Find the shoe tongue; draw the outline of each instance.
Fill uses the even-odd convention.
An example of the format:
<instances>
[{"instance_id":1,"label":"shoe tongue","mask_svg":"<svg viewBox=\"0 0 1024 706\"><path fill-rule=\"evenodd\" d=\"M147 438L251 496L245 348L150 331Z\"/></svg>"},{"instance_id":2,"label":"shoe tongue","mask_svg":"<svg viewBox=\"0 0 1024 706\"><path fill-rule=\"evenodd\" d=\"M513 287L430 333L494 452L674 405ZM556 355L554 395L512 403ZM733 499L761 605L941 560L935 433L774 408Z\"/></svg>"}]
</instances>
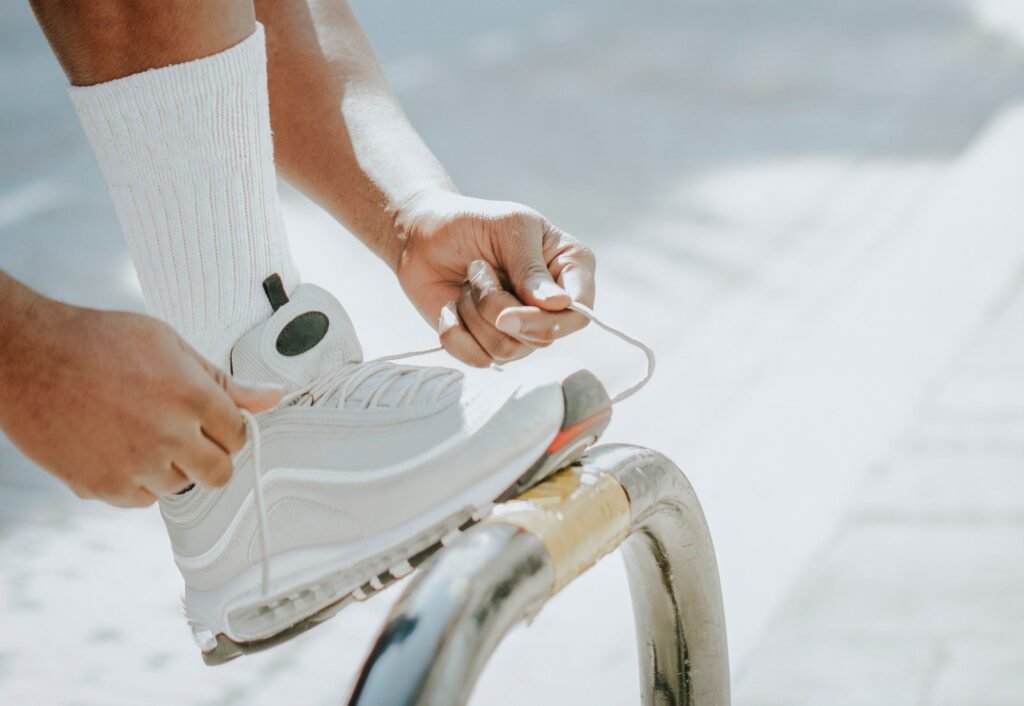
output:
<instances>
[{"instance_id":1,"label":"shoe tongue","mask_svg":"<svg viewBox=\"0 0 1024 706\"><path fill-rule=\"evenodd\" d=\"M329 365L362 361L362 351L352 323L342 306L328 291L311 284L300 284L288 298L284 293L279 278L275 275L267 279L264 287L275 311L269 319L248 332L236 343L231 353L231 369L234 376L255 381L281 383L291 392L323 374Z\"/></svg>"}]
</instances>

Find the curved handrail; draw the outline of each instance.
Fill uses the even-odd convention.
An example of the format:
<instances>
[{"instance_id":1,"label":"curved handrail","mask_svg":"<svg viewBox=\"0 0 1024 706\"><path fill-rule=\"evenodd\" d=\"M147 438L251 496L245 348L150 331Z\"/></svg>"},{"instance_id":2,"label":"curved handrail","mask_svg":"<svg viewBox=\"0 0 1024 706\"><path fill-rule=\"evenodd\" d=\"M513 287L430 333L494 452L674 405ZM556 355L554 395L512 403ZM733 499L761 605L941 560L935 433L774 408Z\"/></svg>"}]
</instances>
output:
<instances>
[{"instance_id":1,"label":"curved handrail","mask_svg":"<svg viewBox=\"0 0 1024 706\"><path fill-rule=\"evenodd\" d=\"M582 544L582 533L566 526L533 531L516 522L508 523L499 518L472 528L424 567L394 606L353 690L349 706L450 706L466 703L479 675L494 649L513 626L535 614L552 593L614 546L598 547ZM639 645L642 703L648 705L728 706L729 702L729 673L723 609L716 561L706 522L692 487L673 462L652 451L632 446L603 446L591 450L579 464L558 474L572 473L590 484L611 477L628 499L628 535L621 544L627 567ZM543 497L545 485L560 483L556 476L537 487ZM569 544L576 552L570 561L561 549ZM572 497L564 509L586 501ZM591 555L580 557L581 546Z\"/></svg>"}]
</instances>

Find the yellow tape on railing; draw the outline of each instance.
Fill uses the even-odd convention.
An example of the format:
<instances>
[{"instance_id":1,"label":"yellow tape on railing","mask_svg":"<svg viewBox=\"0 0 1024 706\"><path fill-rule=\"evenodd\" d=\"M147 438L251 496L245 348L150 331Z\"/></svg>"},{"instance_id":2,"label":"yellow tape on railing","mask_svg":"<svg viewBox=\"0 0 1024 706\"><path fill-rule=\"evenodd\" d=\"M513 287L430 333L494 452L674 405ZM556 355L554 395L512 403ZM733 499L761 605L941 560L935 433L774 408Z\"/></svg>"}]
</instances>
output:
<instances>
[{"instance_id":1,"label":"yellow tape on railing","mask_svg":"<svg viewBox=\"0 0 1024 706\"><path fill-rule=\"evenodd\" d=\"M496 507L487 521L515 526L536 535L542 540L551 559L554 570L553 595L606 554L613 550L628 536L630 525L630 509L627 495L619 483L609 474L592 474L569 468L561 471L537 486L516 498Z\"/></svg>"}]
</instances>

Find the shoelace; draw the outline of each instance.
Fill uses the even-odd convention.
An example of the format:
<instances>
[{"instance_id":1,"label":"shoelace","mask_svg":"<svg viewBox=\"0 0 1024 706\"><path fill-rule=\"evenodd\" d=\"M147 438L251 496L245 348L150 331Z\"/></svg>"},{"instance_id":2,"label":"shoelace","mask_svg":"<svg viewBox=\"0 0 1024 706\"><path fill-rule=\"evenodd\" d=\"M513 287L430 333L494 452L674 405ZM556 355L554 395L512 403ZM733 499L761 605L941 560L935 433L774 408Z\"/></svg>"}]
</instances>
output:
<instances>
[{"instance_id":1,"label":"shoelace","mask_svg":"<svg viewBox=\"0 0 1024 706\"><path fill-rule=\"evenodd\" d=\"M283 398L281 404L293 404L304 398L308 399L311 405L315 405L322 399L337 399L337 404L340 408L357 389L372 378L378 376L374 391L363 400L361 407L366 409L379 405L386 394L397 381L410 376L415 376L393 405L398 407L412 403L423 386L432 380L448 378L436 386L429 402L436 402L455 384L461 379L461 374L446 368L436 367L418 367L394 365L392 361L422 354L426 351L414 351L407 353L383 357L365 362L352 362L341 364L319 378Z\"/></svg>"},{"instance_id":2,"label":"shoelace","mask_svg":"<svg viewBox=\"0 0 1024 706\"><path fill-rule=\"evenodd\" d=\"M417 369L410 366L393 366L392 361L404 359L441 351L443 347L439 347L386 356L362 363L350 363L339 366L321 379L287 396L282 402L293 402L307 394L313 405L325 395L333 396L337 391L339 407L356 388L375 374L388 371L378 383L378 387L363 403L365 409L377 403L398 378L411 374L418 375L397 403L411 402L417 392L428 380L437 378L442 373L451 375L450 369L431 367ZM242 409L241 413L248 428L253 448L252 464L255 502L258 519L261 555L261 590L264 597L268 595L270 586L270 547L269 528L261 472L261 437L257 420L250 411ZM599 327L641 350L646 356L646 372L639 381L613 396L610 401L613 406L632 396L646 385L654 374L656 362L654 351L648 345L599 319L588 306L574 302L568 307L585 317ZM451 380L439 385L431 399L436 400L462 376L454 373Z\"/></svg>"},{"instance_id":3,"label":"shoelace","mask_svg":"<svg viewBox=\"0 0 1024 706\"><path fill-rule=\"evenodd\" d=\"M586 306L577 302L573 302L568 306L572 310L581 314L598 327L641 350L646 358L646 370L644 376L635 383L612 397L610 401L613 406L634 395L648 383L654 375L656 364L656 358L653 349L643 342L608 324L597 317L593 310Z\"/></svg>"}]
</instances>

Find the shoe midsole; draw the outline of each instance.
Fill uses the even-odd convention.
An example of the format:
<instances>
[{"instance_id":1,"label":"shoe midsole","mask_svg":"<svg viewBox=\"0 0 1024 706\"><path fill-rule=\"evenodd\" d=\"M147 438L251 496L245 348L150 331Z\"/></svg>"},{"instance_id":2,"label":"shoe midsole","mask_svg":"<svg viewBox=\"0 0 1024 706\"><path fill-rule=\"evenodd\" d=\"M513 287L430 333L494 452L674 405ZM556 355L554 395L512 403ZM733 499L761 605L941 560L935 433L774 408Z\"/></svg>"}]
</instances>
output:
<instances>
[{"instance_id":1,"label":"shoe midsole","mask_svg":"<svg viewBox=\"0 0 1024 706\"><path fill-rule=\"evenodd\" d=\"M395 528L358 540L341 544L293 549L270 558L271 582L270 589L264 597L261 584L262 567L255 564L216 589L202 591L186 588L185 608L188 618L217 634L223 633L236 640L251 640L265 638L270 634L249 634L230 624L229 617L232 613L259 606L276 596L296 591L319 582L334 573L353 569L351 580L333 588L343 592L352 591L371 577L357 572L359 563L367 563L438 525L463 510L475 511L491 503L538 459L543 456L553 437L547 436L480 481L438 505Z\"/></svg>"}]
</instances>

